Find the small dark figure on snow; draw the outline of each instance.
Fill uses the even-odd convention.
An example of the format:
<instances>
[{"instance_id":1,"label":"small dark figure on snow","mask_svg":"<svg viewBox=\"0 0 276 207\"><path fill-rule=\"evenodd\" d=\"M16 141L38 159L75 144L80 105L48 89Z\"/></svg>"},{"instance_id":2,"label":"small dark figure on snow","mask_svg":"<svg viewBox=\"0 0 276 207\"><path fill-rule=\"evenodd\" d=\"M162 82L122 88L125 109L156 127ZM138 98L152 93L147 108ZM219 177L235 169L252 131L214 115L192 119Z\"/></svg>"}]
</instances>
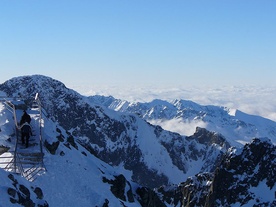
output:
<instances>
[{"instance_id":1,"label":"small dark figure on snow","mask_svg":"<svg viewBox=\"0 0 276 207\"><path fill-rule=\"evenodd\" d=\"M26 122L20 127L21 131L21 136L22 144L25 144L26 142L26 148L28 148L29 144L29 139L32 134L32 129L29 123L27 122ZM26 137L26 141L25 139Z\"/></svg>"},{"instance_id":2,"label":"small dark figure on snow","mask_svg":"<svg viewBox=\"0 0 276 207\"><path fill-rule=\"evenodd\" d=\"M31 120L31 118L29 114L28 114L24 109L23 114L20 121L20 126L21 126L26 122L30 124Z\"/></svg>"}]
</instances>

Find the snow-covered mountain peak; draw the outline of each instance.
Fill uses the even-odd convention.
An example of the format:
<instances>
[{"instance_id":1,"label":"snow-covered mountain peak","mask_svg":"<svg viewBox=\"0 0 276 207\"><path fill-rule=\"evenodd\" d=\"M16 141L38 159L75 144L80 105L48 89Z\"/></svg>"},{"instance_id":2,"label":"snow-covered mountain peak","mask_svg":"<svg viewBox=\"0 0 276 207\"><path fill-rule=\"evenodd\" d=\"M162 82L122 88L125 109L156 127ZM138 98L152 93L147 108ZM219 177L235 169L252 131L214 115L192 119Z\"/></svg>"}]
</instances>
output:
<instances>
[{"instance_id":1,"label":"snow-covered mountain peak","mask_svg":"<svg viewBox=\"0 0 276 207\"><path fill-rule=\"evenodd\" d=\"M171 102L176 108L180 109L187 108L200 111L201 110L201 106L198 104L192 101L188 100L182 100L177 99Z\"/></svg>"},{"instance_id":2,"label":"snow-covered mountain peak","mask_svg":"<svg viewBox=\"0 0 276 207\"><path fill-rule=\"evenodd\" d=\"M20 93L16 95L21 95L22 91L24 94L24 89L28 88L33 90L29 90L31 91L40 90L42 89L46 91L49 90L57 89L66 88L64 84L61 82L52 78L46 76L40 75L32 75L30 76L22 76L13 78L3 83L4 86L9 87L16 87L19 85L21 85L21 91L19 87L18 89L18 93Z\"/></svg>"}]
</instances>

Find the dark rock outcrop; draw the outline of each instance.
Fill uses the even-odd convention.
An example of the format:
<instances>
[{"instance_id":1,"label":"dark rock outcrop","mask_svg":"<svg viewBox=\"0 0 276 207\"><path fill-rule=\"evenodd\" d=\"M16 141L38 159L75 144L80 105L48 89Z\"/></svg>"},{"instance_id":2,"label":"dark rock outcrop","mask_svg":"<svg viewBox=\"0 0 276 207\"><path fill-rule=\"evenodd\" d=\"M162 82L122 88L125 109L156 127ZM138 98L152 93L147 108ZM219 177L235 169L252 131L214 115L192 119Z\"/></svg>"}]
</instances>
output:
<instances>
[{"instance_id":1,"label":"dark rock outcrop","mask_svg":"<svg viewBox=\"0 0 276 207\"><path fill-rule=\"evenodd\" d=\"M105 177L103 177L103 182L108 183L111 185L110 189L111 191L114 195L116 197L123 201L127 201L131 203L135 202L134 201L134 198L131 185L125 178L122 174L121 175L115 176L114 175L114 180L108 179ZM125 196L126 194L127 196L127 197Z\"/></svg>"},{"instance_id":2,"label":"dark rock outcrop","mask_svg":"<svg viewBox=\"0 0 276 207\"><path fill-rule=\"evenodd\" d=\"M208 195L213 178L213 173L201 173L189 178L184 182L180 184L180 188L182 193L182 199L183 207L185 207L204 206L206 201L207 195Z\"/></svg>"},{"instance_id":3,"label":"dark rock outcrop","mask_svg":"<svg viewBox=\"0 0 276 207\"><path fill-rule=\"evenodd\" d=\"M57 149L60 143L59 141L54 142L50 144L46 139L44 142L44 145L49 152L53 155L55 155Z\"/></svg>"},{"instance_id":4,"label":"dark rock outcrop","mask_svg":"<svg viewBox=\"0 0 276 207\"><path fill-rule=\"evenodd\" d=\"M217 133L209 131L207 129L199 127L196 127L196 129L195 133L191 136L186 139L192 140L193 139L197 140L200 144L202 144L210 146L213 144L216 144L221 147L225 147L227 149L231 147L229 143L227 142L223 136Z\"/></svg>"},{"instance_id":5,"label":"dark rock outcrop","mask_svg":"<svg viewBox=\"0 0 276 207\"><path fill-rule=\"evenodd\" d=\"M11 174L9 174L9 178L12 182L13 188L9 187L7 190L7 193L10 197L10 202L13 204L19 204L25 207L36 207L34 206L43 207L47 207L49 206L47 202L48 201L43 200L43 194L42 190L38 187L35 188L31 187L31 190L22 184L20 184L16 178ZM31 193L35 194L37 199L39 200L39 203L37 203L33 200L31 198Z\"/></svg>"},{"instance_id":6,"label":"dark rock outcrop","mask_svg":"<svg viewBox=\"0 0 276 207\"><path fill-rule=\"evenodd\" d=\"M177 185L172 185L170 186L162 186L156 189L156 191L161 201L168 205L177 207L178 206L182 206L183 195L181 190L181 186Z\"/></svg>"},{"instance_id":7,"label":"dark rock outcrop","mask_svg":"<svg viewBox=\"0 0 276 207\"><path fill-rule=\"evenodd\" d=\"M144 187L139 187L141 188L137 188L136 192L139 196L138 200L140 203L142 207L166 207L166 205L161 201L156 193L152 190Z\"/></svg>"},{"instance_id":8,"label":"dark rock outcrop","mask_svg":"<svg viewBox=\"0 0 276 207\"><path fill-rule=\"evenodd\" d=\"M218 206L222 205L225 206L230 206L233 204L238 203L242 205L249 203L253 203L257 206L276 206L276 199L275 195L276 185L275 187L276 179L276 146L271 143L268 139L255 139L250 143L245 145L241 152L235 151L234 149L227 154L223 160L220 167L215 172L214 177L205 207ZM264 198L256 193L256 189L259 189L263 194L267 192L266 198Z\"/></svg>"}]
</instances>

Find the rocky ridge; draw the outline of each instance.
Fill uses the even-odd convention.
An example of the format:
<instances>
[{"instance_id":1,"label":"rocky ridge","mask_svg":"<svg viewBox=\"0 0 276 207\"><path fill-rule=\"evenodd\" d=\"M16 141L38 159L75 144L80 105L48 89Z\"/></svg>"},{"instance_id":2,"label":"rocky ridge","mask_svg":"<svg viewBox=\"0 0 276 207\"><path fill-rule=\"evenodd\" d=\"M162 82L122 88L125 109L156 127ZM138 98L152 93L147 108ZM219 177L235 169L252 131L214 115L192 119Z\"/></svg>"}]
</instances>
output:
<instances>
[{"instance_id":1,"label":"rocky ridge","mask_svg":"<svg viewBox=\"0 0 276 207\"><path fill-rule=\"evenodd\" d=\"M259 139L255 138L252 142L245 145L244 148L240 149L231 148L224 156L220 164L214 173L208 173L198 174L188 179L180 185L181 191L183 194L183 206L188 207L200 206L209 207L215 207L224 206L228 207L233 206L276 206L276 181L275 177L276 161L276 147L267 139Z\"/></svg>"}]
</instances>

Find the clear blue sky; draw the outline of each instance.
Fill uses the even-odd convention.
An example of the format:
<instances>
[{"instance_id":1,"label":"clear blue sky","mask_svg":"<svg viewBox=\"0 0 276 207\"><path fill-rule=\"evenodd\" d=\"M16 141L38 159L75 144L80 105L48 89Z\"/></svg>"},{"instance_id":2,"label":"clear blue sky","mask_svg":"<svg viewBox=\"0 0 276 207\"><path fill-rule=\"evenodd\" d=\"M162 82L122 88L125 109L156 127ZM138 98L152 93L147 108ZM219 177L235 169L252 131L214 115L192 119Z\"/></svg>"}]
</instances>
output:
<instances>
[{"instance_id":1,"label":"clear blue sky","mask_svg":"<svg viewBox=\"0 0 276 207\"><path fill-rule=\"evenodd\" d=\"M259 1L251 0L183 0L179 1L169 0L86 0L32 0L28 1L18 0L1 0L0 5L0 66L1 70L0 79L1 83L10 78L17 76L33 74L41 74L49 76L68 84L120 84L214 84L274 84L276 75L276 0Z\"/></svg>"}]
</instances>

